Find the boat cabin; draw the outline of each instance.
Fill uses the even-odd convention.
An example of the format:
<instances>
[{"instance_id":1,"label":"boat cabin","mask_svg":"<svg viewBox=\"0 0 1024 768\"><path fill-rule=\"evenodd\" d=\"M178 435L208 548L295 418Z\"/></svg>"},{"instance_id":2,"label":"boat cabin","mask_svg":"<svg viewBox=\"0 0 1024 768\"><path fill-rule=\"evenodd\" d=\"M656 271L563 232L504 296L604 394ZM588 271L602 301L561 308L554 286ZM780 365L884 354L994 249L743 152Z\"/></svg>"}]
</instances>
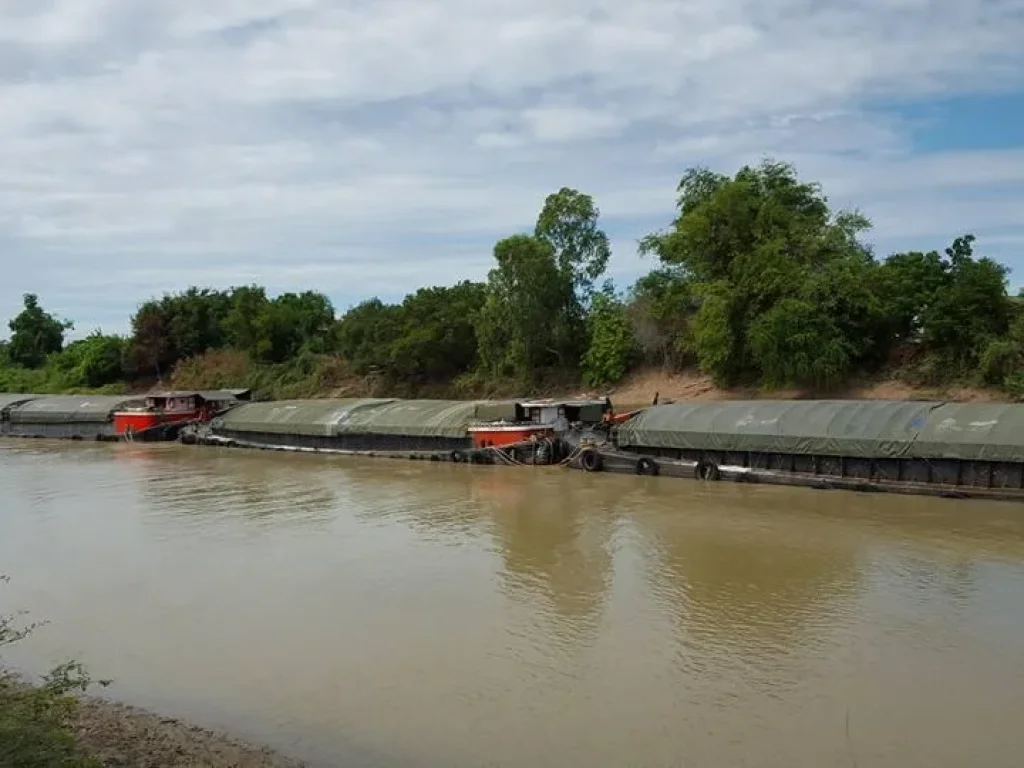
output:
<instances>
[{"instance_id":1,"label":"boat cabin","mask_svg":"<svg viewBox=\"0 0 1024 768\"><path fill-rule=\"evenodd\" d=\"M567 431L572 424L594 425L605 420L605 414L613 409L609 398L598 399L558 400L550 399L536 400L519 403L528 421L538 424L552 425L556 431Z\"/></svg>"},{"instance_id":2,"label":"boat cabin","mask_svg":"<svg viewBox=\"0 0 1024 768\"><path fill-rule=\"evenodd\" d=\"M602 422L611 411L611 401L607 399L558 400L552 399L534 400L517 403L517 420L513 422L494 422L474 425L468 428L473 438L474 448L500 447L549 438L568 431L574 424L593 425Z\"/></svg>"}]
</instances>

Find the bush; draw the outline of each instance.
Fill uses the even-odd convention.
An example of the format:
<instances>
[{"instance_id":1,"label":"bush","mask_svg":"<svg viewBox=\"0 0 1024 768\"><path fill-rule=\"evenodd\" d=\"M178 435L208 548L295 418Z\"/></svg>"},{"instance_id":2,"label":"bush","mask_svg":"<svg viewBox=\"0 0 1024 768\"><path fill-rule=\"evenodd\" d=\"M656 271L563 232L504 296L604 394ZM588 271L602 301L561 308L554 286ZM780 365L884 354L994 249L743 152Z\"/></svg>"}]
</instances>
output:
<instances>
[{"instance_id":1,"label":"bush","mask_svg":"<svg viewBox=\"0 0 1024 768\"><path fill-rule=\"evenodd\" d=\"M0 766L11 766L62 768L100 768L101 764L85 755L77 745L68 725L78 703L71 693L84 691L93 683L82 666L74 661L57 667L44 677L40 686L29 686L8 673L0 672ZM0 648L23 640L35 626L19 627L16 616L0 615ZM0 582L6 582L6 577L0 576Z\"/></svg>"},{"instance_id":2,"label":"bush","mask_svg":"<svg viewBox=\"0 0 1024 768\"><path fill-rule=\"evenodd\" d=\"M1024 356L1020 345L1016 342L1009 339L994 339L985 346L980 357L979 366L979 375L983 384L990 386L1003 387L1009 379L1024 369Z\"/></svg>"}]
</instances>

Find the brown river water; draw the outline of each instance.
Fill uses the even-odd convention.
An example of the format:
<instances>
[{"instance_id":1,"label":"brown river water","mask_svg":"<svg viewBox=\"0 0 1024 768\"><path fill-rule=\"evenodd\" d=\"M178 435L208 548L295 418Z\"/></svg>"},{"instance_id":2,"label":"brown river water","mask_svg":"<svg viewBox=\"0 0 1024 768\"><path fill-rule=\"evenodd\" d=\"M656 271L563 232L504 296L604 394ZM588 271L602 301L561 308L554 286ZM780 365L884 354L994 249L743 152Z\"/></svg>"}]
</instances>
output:
<instances>
[{"instance_id":1,"label":"brown river water","mask_svg":"<svg viewBox=\"0 0 1024 768\"><path fill-rule=\"evenodd\" d=\"M704 483L678 479L584 474L562 469L479 467L162 446L0 442L0 570L13 578L0 592L0 612L22 607L51 622L7 656L24 669L37 672L66 657L82 659L96 676L114 678L111 696L276 747L287 754L335 766L568 766L849 767L924 768L1021 766L1024 751L1024 505Z\"/></svg>"}]
</instances>

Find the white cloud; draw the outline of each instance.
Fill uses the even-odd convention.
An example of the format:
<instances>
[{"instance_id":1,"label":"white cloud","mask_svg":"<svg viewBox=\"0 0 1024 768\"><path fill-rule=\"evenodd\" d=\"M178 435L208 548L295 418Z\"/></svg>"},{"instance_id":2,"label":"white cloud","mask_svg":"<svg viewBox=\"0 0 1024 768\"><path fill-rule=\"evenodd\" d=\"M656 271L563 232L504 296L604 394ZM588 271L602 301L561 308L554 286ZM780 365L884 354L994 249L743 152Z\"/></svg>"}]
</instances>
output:
<instances>
[{"instance_id":1,"label":"white cloud","mask_svg":"<svg viewBox=\"0 0 1024 768\"><path fill-rule=\"evenodd\" d=\"M847 7L792 0L764 4L746 0L524 1L506 5L466 0L360 0L342 4L316 0L5 0L0 18L0 318L15 311L23 291L36 291L87 327L124 317L141 298L197 282L224 286L258 280L277 290L313 287L329 292L341 306L375 293L393 296L422 284L485 276L494 239L529 227L545 194L566 184L595 194L618 248L613 273L625 279L649 266L637 260L632 245L640 234L669 220L678 175L690 163L707 163L726 171L768 154L795 161L805 177L820 179L836 203L861 206L875 221L879 250L913 240L932 248L964 230L975 230L994 254L1012 262L1024 231L1024 148L985 152L983 135L974 151L914 154L910 125L878 105L1024 87L1024 0L869 0Z\"/></svg>"}]
</instances>

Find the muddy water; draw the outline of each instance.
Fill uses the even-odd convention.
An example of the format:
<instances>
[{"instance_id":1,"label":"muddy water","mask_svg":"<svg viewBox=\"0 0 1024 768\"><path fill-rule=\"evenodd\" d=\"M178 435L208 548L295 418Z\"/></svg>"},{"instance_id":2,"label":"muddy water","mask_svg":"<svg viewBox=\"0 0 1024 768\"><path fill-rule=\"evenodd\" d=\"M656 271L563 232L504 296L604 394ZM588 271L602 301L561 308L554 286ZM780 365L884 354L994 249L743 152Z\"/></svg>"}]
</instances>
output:
<instances>
[{"instance_id":1,"label":"muddy water","mask_svg":"<svg viewBox=\"0 0 1024 768\"><path fill-rule=\"evenodd\" d=\"M350 766L862 766L916 768L1020 766L1024 738L1024 505L905 498L525 469L474 467L220 451L176 446L104 446L14 442L0 444L0 569L14 579L0 594L0 610L21 606L52 622L11 655L31 671L72 655L115 681L112 696L221 728L327 765Z\"/></svg>"}]
</instances>

